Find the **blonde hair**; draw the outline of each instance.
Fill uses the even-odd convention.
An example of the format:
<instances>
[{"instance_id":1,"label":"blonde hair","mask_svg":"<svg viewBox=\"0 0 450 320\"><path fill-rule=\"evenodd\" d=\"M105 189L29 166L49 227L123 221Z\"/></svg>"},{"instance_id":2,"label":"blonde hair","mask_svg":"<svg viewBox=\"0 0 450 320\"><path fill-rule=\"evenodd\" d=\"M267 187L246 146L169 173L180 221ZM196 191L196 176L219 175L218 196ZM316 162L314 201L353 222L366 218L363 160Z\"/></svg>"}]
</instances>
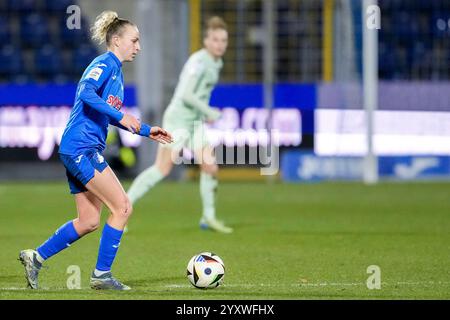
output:
<instances>
[{"instance_id":1,"label":"blonde hair","mask_svg":"<svg viewBox=\"0 0 450 320\"><path fill-rule=\"evenodd\" d=\"M129 21L124 19L120 19L116 11L104 11L99 15L97 16L93 26L91 28L92 35L92 39L100 44L101 44L105 41L108 47L110 45L110 41L113 35L120 35L126 25L135 25Z\"/></svg>"},{"instance_id":2,"label":"blonde hair","mask_svg":"<svg viewBox=\"0 0 450 320\"><path fill-rule=\"evenodd\" d=\"M227 31L227 26L225 22L221 17L217 16L211 16L206 22L204 31L205 37L207 36L208 32L208 30L213 30L222 29L226 31Z\"/></svg>"}]
</instances>

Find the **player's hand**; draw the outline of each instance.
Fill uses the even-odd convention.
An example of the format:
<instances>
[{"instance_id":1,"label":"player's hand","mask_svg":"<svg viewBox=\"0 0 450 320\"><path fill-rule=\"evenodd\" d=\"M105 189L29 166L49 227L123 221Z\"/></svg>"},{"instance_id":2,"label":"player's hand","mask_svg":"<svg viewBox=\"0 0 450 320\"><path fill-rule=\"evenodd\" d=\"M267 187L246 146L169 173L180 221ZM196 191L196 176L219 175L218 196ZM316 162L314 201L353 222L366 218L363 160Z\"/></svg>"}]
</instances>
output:
<instances>
[{"instance_id":1,"label":"player's hand","mask_svg":"<svg viewBox=\"0 0 450 320\"><path fill-rule=\"evenodd\" d=\"M125 127L131 132L135 134L140 132L141 126L141 124L139 120L132 115L130 114L124 114L124 115L121 121L119 121L120 124Z\"/></svg>"},{"instance_id":2,"label":"player's hand","mask_svg":"<svg viewBox=\"0 0 450 320\"><path fill-rule=\"evenodd\" d=\"M209 122L213 122L217 120L221 117L222 113L219 110L215 109L211 109L208 115L207 116L207 121Z\"/></svg>"},{"instance_id":3,"label":"player's hand","mask_svg":"<svg viewBox=\"0 0 450 320\"><path fill-rule=\"evenodd\" d=\"M173 139L171 134L165 130L159 127L155 126L151 127L149 138L158 142L162 144L170 143L173 142Z\"/></svg>"}]
</instances>

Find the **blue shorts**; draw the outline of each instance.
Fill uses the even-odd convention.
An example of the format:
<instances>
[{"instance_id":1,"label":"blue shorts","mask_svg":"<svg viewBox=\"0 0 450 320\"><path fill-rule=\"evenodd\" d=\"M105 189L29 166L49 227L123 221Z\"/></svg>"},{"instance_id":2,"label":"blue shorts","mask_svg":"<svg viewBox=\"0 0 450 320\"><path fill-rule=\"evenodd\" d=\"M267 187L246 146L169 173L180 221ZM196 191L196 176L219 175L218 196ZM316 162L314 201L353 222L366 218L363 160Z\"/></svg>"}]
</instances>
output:
<instances>
[{"instance_id":1,"label":"blue shorts","mask_svg":"<svg viewBox=\"0 0 450 320\"><path fill-rule=\"evenodd\" d=\"M59 154L60 158L66 169L66 173L71 193L75 194L88 191L85 186L94 176L96 170L101 173L108 165L108 164L102 155L96 150L88 150L82 154L74 156L71 155Z\"/></svg>"}]
</instances>

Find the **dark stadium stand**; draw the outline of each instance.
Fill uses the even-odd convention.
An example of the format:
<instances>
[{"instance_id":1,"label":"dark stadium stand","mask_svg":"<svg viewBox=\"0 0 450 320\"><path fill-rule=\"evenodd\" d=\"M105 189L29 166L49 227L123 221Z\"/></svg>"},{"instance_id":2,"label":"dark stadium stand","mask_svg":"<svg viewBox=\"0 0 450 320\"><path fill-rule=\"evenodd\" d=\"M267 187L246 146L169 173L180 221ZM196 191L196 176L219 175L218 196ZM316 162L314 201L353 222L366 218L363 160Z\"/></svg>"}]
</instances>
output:
<instances>
[{"instance_id":1,"label":"dark stadium stand","mask_svg":"<svg viewBox=\"0 0 450 320\"><path fill-rule=\"evenodd\" d=\"M379 4L382 12L382 27L380 31L379 71L381 79L392 80L423 80L431 77L434 80L450 80L450 73L447 66L450 58L450 1L433 0L429 1L381 0Z\"/></svg>"},{"instance_id":2,"label":"dark stadium stand","mask_svg":"<svg viewBox=\"0 0 450 320\"><path fill-rule=\"evenodd\" d=\"M0 0L0 83L52 82L61 83L78 81L81 74L90 61L98 54L96 47L89 39L89 23L83 16L81 20L81 29L70 29L65 25L69 16L66 12L67 7L78 2L71 0Z\"/></svg>"},{"instance_id":3,"label":"dark stadium stand","mask_svg":"<svg viewBox=\"0 0 450 320\"><path fill-rule=\"evenodd\" d=\"M67 7L78 2L70 0L0 0L0 82L54 82L77 81L90 60L98 54L96 48L89 39L89 24L85 18L81 19L81 29L69 30L66 25ZM401 0L379 0L382 14L382 26L379 36L379 72L381 80L450 80L450 71L447 65L450 58L450 1L436 0L423 1ZM286 1L278 0L278 31L277 42L278 48L277 79L289 81L293 69L301 70L301 79L315 81L322 79L320 61L322 53L320 31L307 38L303 33L302 20L308 16L292 15ZM319 25L309 22L310 28L320 30L320 7L314 11L317 16ZM297 51L283 49L291 44L294 39L300 44ZM253 13L255 23L261 22L260 8L256 8ZM298 19L298 28L290 28L293 18ZM355 6L354 18L360 16L360 8ZM217 1L215 10L224 9L224 5ZM262 49L257 45L253 46L257 53ZM304 8L295 6L297 14ZM308 69L299 68L307 62ZM305 61L301 61L309 57L320 57ZM232 68L237 64L228 64L226 68ZM360 41L356 40L358 48L360 52ZM252 61L250 56L243 61ZM260 74L261 70L252 70ZM230 21L236 20L231 15ZM230 31L235 27L230 24ZM231 40L230 47L235 45Z\"/></svg>"}]
</instances>

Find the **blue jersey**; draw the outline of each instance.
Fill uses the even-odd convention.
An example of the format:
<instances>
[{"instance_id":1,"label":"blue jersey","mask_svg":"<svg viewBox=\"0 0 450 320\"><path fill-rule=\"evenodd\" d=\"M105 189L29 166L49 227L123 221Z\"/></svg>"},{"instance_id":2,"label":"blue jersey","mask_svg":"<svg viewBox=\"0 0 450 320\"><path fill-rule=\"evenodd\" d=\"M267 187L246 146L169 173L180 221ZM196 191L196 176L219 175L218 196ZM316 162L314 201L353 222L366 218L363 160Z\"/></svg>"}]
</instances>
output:
<instances>
[{"instance_id":1,"label":"blue jersey","mask_svg":"<svg viewBox=\"0 0 450 320\"><path fill-rule=\"evenodd\" d=\"M126 129L121 126L118 122L123 118L123 114L120 110L123 103L124 93L122 68L122 63L113 53L108 51L94 59L86 69L82 76L77 88L74 106L70 115L69 120L62 137L60 146L59 153L69 155L75 155L82 154L85 150L95 149L101 153L105 148L108 126L110 124ZM150 132L150 127L142 123L140 135L144 136L148 136Z\"/></svg>"}]
</instances>

